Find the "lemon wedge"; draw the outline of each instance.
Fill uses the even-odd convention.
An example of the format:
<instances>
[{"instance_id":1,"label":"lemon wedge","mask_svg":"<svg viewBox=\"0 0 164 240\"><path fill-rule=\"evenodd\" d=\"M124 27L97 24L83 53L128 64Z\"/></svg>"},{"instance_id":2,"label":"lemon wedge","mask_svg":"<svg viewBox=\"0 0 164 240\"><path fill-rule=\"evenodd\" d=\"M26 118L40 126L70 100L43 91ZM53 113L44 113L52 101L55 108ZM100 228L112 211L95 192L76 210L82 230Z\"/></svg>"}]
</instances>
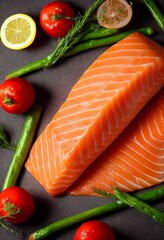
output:
<instances>
[{"instance_id":1,"label":"lemon wedge","mask_svg":"<svg viewBox=\"0 0 164 240\"><path fill-rule=\"evenodd\" d=\"M100 5L97 11L97 15L98 23L102 26L106 28L121 28L127 25L130 21L133 13L131 5L130 6L126 0L108 0L106 1Z\"/></svg>"},{"instance_id":2,"label":"lemon wedge","mask_svg":"<svg viewBox=\"0 0 164 240\"><path fill-rule=\"evenodd\" d=\"M29 16L25 14L14 14L6 19L3 23L1 27L1 40L4 45L8 48L15 50L20 50L26 48L32 44L36 36L36 25L34 20Z\"/></svg>"}]
</instances>

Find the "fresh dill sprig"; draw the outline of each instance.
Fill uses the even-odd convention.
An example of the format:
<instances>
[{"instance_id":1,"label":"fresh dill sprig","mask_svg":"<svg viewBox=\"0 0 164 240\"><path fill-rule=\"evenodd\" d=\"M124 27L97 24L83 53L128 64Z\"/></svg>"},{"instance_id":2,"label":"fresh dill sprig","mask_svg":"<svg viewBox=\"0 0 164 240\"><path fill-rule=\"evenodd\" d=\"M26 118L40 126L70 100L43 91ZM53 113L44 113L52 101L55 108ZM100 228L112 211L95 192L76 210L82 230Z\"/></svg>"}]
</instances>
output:
<instances>
[{"instance_id":1,"label":"fresh dill sprig","mask_svg":"<svg viewBox=\"0 0 164 240\"><path fill-rule=\"evenodd\" d=\"M104 0L96 0L86 11L83 16L79 17L76 22L75 24L66 35L66 36L60 39L56 47L54 52L53 52L47 57L48 61L46 68L52 65L58 61L64 54L68 49L72 48L80 39L82 35L81 34L84 29L85 24L89 22L92 18L93 20L93 13ZM78 36L79 34L79 38Z\"/></svg>"},{"instance_id":2,"label":"fresh dill sprig","mask_svg":"<svg viewBox=\"0 0 164 240\"><path fill-rule=\"evenodd\" d=\"M2 222L4 221L0 220L0 227L2 227L7 230L14 234L14 235L19 236L21 235L16 231L12 229L9 227L4 223Z\"/></svg>"},{"instance_id":3,"label":"fresh dill sprig","mask_svg":"<svg viewBox=\"0 0 164 240\"><path fill-rule=\"evenodd\" d=\"M11 150L15 150L16 148L12 141L10 140L8 136L5 132L2 126L0 124L0 147L2 148L6 148Z\"/></svg>"}]
</instances>

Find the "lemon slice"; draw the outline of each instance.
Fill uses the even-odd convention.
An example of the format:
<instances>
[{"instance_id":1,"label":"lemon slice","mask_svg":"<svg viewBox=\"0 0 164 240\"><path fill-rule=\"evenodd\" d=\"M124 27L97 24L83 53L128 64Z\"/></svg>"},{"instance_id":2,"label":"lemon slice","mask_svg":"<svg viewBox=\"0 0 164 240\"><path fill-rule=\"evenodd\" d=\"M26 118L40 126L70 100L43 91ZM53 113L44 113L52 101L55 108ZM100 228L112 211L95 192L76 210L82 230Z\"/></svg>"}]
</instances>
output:
<instances>
[{"instance_id":1,"label":"lemon slice","mask_svg":"<svg viewBox=\"0 0 164 240\"><path fill-rule=\"evenodd\" d=\"M127 2L126 0L108 0L106 1L100 5L97 11L97 15L98 23L102 26L106 28L121 28L127 25L130 21L132 17L132 12L133 14L132 8Z\"/></svg>"},{"instance_id":2,"label":"lemon slice","mask_svg":"<svg viewBox=\"0 0 164 240\"><path fill-rule=\"evenodd\" d=\"M36 34L36 25L33 19L29 16L25 14L14 14L6 19L3 23L1 27L1 40L4 45L8 48L12 49L17 50L23 49L31 45L35 38Z\"/></svg>"}]
</instances>

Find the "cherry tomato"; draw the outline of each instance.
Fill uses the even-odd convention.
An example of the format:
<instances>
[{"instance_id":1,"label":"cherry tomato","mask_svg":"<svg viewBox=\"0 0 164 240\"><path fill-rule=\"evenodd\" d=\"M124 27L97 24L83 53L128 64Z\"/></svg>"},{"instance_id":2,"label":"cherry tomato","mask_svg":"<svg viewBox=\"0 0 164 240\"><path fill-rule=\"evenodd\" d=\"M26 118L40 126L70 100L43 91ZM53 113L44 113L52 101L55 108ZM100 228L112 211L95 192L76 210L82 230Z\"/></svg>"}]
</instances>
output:
<instances>
[{"instance_id":1,"label":"cherry tomato","mask_svg":"<svg viewBox=\"0 0 164 240\"><path fill-rule=\"evenodd\" d=\"M15 224L21 223L27 221L33 215L34 209L34 200L32 196L23 188L15 186L7 188L0 193L0 218L4 218L8 221Z\"/></svg>"},{"instance_id":2,"label":"cherry tomato","mask_svg":"<svg viewBox=\"0 0 164 240\"><path fill-rule=\"evenodd\" d=\"M114 240L115 238L113 230L104 222L97 220L92 220L84 223L80 226L76 232L74 239L75 240Z\"/></svg>"},{"instance_id":3,"label":"cherry tomato","mask_svg":"<svg viewBox=\"0 0 164 240\"><path fill-rule=\"evenodd\" d=\"M3 110L4 110L9 113L14 114L18 114L26 112L32 105L34 101L35 97L35 92L33 86L29 82L24 79L20 78L12 78L7 80L6 80L1 84L0 85L0 104Z\"/></svg>"},{"instance_id":4,"label":"cherry tomato","mask_svg":"<svg viewBox=\"0 0 164 240\"><path fill-rule=\"evenodd\" d=\"M40 22L41 26L43 29L49 36L54 37L61 37L65 36L72 26L74 25L75 21L72 19L75 15L73 8L67 3L65 2L61 2L55 1L47 4L42 8L40 15Z\"/></svg>"}]
</instances>

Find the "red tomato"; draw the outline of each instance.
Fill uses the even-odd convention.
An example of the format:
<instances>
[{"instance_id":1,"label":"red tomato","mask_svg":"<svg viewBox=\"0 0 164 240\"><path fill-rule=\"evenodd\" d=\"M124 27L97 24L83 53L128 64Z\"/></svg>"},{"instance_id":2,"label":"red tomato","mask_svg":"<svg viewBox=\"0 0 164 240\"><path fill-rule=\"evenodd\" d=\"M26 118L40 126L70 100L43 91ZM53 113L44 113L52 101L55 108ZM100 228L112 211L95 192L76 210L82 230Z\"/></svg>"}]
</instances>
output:
<instances>
[{"instance_id":1,"label":"red tomato","mask_svg":"<svg viewBox=\"0 0 164 240\"><path fill-rule=\"evenodd\" d=\"M113 230L104 222L97 220L92 220L84 223L80 226L76 232L74 239L75 240L114 240L115 238Z\"/></svg>"},{"instance_id":2,"label":"red tomato","mask_svg":"<svg viewBox=\"0 0 164 240\"><path fill-rule=\"evenodd\" d=\"M74 11L70 5L65 2L61 2L56 1L46 4L42 9L40 15L40 22L41 26L43 29L49 36L54 37L61 37L65 36L70 29L73 25L75 21L71 19L75 16L75 15Z\"/></svg>"},{"instance_id":3,"label":"red tomato","mask_svg":"<svg viewBox=\"0 0 164 240\"><path fill-rule=\"evenodd\" d=\"M0 104L3 110L4 110L9 113L16 114L18 114L26 112L32 105L34 101L35 97L35 92L33 87L32 84L31 84L24 79L20 78L12 78L5 81L1 84L0 85Z\"/></svg>"},{"instance_id":4,"label":"red tomato","mask_svg":"<svg viewBox=\"0 0 164 240\"><path fill-rule=\"evenodd\" d=\"M0 193L0 218L4 218L8 221L15 224L24 222L28 220L33 214L34 210L34 201L32 196L24 189L20 187L14 186L12 187L7 188Z\"/></svg>"}]
</instances>

